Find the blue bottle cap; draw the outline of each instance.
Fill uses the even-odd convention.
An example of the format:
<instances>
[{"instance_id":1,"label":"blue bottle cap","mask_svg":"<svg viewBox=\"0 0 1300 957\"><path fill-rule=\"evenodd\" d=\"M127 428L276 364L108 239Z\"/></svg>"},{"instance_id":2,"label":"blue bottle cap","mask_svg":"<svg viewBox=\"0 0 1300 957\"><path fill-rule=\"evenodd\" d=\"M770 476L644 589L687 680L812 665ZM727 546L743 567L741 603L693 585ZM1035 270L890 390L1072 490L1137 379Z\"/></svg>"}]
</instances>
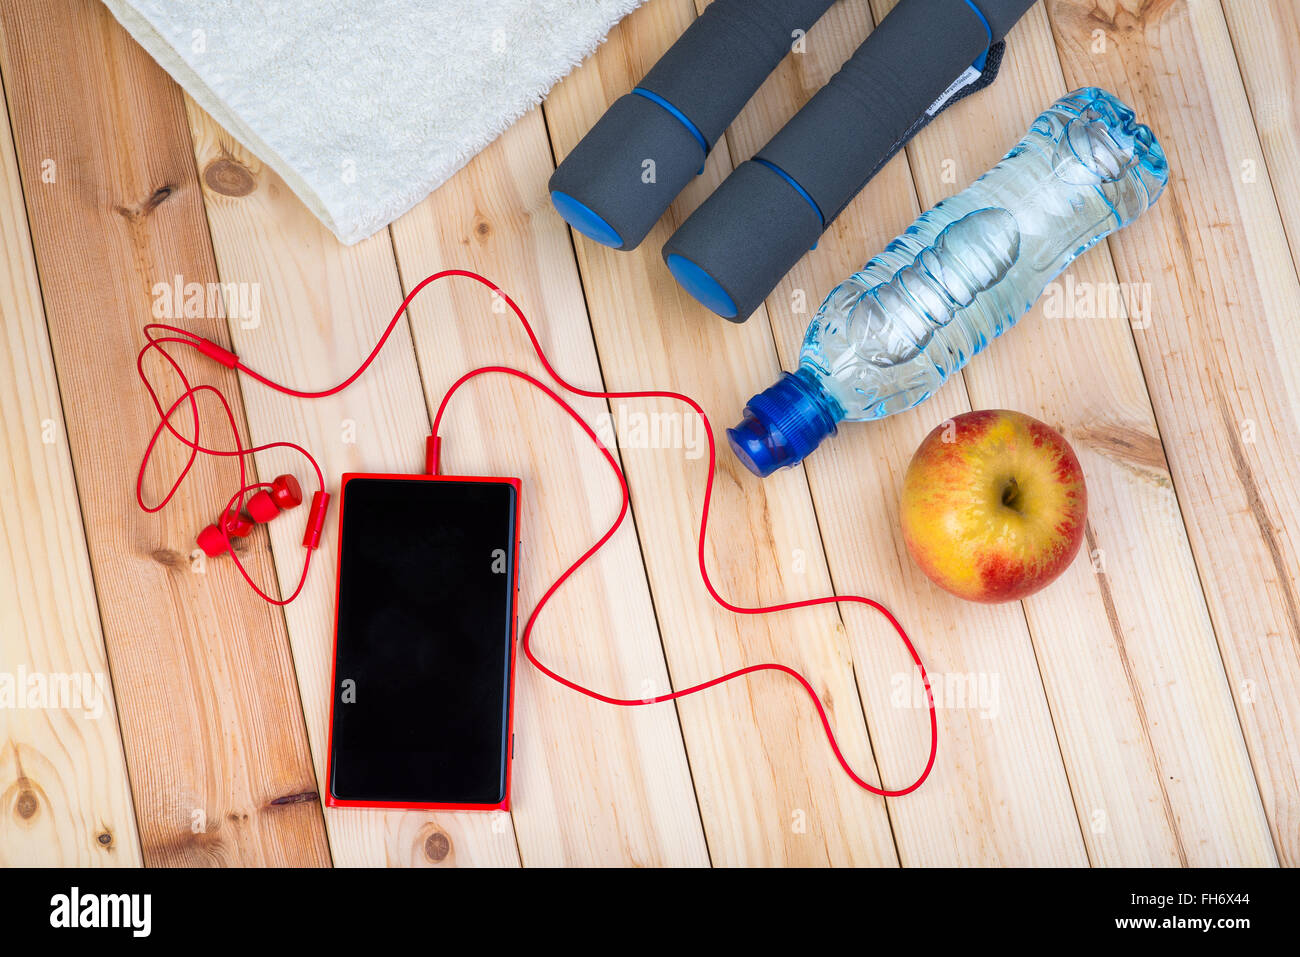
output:
<instances>
[{"instance_id":1,"label":"blue bottle cap","mask_svg":"<svg viewBox=\"0 0 1300 957\"><path fill-rule=\"evenodd\" d=\"M765 477L780 468L795 465L813 451L825 437L837 433L838 406L810 375L783 373L780 381L750 399L745 408L741 423L726 431L732 450L746 467L760 477Z\"/></svg>"}]
</instances>

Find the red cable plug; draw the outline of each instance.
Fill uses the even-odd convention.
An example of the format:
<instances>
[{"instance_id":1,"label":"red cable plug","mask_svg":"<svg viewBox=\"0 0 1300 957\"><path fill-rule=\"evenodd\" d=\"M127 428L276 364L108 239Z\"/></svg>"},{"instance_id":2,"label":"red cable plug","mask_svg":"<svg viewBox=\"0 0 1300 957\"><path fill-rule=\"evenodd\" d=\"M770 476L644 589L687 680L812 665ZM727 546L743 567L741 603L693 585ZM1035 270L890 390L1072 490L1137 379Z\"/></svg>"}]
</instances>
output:
<instances>
[{"instance_id":1,"label":"red cable plug","mask_svg":"<svg viewBox=\"0 0 1300 957\"><path fill-rule=\"evenodd\" d=\"M238 363L238 356L233 352L205 338L200 338L194 344L197 349L205 355L217 361L228 368L235 368Z\"/></svg>"},{"instance_id":2,"label":"red cable plug","mask_svg":"<svg viewBox=\"0 0 1300 957\"><path fill-rule=\"evenodd\" d=\"M441 440L437 435L431 434L426 441L426 451L425 470L427 475L437 475L439 466Z\"/></svg>"}]
</instances>

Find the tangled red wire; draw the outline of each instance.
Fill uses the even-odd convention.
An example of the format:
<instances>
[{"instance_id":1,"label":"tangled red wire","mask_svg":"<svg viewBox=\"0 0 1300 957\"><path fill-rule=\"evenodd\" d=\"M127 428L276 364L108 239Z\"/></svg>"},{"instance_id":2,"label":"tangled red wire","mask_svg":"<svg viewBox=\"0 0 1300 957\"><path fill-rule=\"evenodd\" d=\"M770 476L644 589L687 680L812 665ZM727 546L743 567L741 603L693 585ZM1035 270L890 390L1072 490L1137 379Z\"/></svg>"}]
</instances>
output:
<instances>
[{"instance_id":1,"label":"tangled red wire","mask_svg":"<svg viewBox=\"0 0 1300 957\"><path fill-rule=\"evenodd\" d=\"M705 540L716 466L716 444L709 419L697 401L680 393L658 390L618 391L587 390L570 384L552 367L527 317L513 300L488 279L471 271L451 268L424 278L408 293L370 353L352 374L333 388L316 391L297 390L274 382L246 366L234 353L202 337L179 328L155 323L144 327L148 343L137 357L137 370L160 417L141 462L136 489L137 501L144 511L157 512L170 501L201 454L238 458L241 487L228 501L217 524L229 545L224 519L243 506L246 496L270 483L248 483L246 460L251 454L284 447L302 454L314 468L320 492L324 491L324 476L316 460L303 447L285 441L244 448L232 409L220 390L210 385L192 386L177 361L163 348L167 344L187 345L278 392L307 400L335 395L352 385L374 361L415 296L427 285L447 277L471 278L502 298L518 318L547 374L562 389L577 396L602 399L664 398L682 402L702 418L708 440L708 469L698 539L697 562L702 581L713 600L732 613L756 615L827 604L854 603L870 606L884 616L899 636L920 673L929 708L930 744L927 762L918 777L904 788L891 789L869 784L850 767L838 744L823 705L807 678L788 666L772 662L751 665L677 691L649 698L618 698L589 689L547 667L532 651L529 640L540 613L561 586L615 534L629 511L630 494L625 476L611 452L581 415L551 387L524 371L504 366L479 367L464 374L449 387L436 410L429 445L429 472L437 473L440 426L450 399L466 382L489 373L513 376L537 388L558 404L597 446L621 486L621 503L618 515L606 531L547 588L526 621L521 640L523 654L540 671L561 684L598 701L625 707L637 707L678 699L734 679L762 671L776 671L792 676L811 697L837 762L857 785L875 794L888 797L903 796L917 789L931 773L937 753L937 715L926 669L904 628L887 608L873 599L854 595L833 595L764 606L738 606L719 594L709 576L705 558ZM190 449L182 470L162 500L151 507L144 502L142 491L147 465L164 429ZM200 445L198 394L210 391L218 398L233 436L233 449L216 449ZM145 356L151 351L160 352L180 379L184 392L165 410L144 369ZM261 597L277 606L289 603L301 592L311 560L309 548L297 586L287 599L274 599L256 585L231 549L238 570ZM179 432L170 419L184 403L190 407L193 438ZM159 329L172 335L154 337Z\"/></svg>"}]
</instances>

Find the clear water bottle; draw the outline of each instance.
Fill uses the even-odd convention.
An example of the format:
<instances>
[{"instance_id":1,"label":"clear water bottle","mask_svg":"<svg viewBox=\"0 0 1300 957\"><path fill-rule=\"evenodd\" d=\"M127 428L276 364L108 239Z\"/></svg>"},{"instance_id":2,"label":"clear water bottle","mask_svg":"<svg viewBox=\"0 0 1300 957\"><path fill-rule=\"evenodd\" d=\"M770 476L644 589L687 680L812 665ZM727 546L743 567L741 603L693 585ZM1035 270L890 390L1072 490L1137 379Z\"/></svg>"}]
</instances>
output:
<instances>
[{"instance_id":1,"label":"clear water bottle","mask_svg":"<svg viewBox=\"0 0 1300 957\"><path fill-rule=\"evenodd\" d=\"M1109 234L1129 224L1157 200L1169 177L1164 153L1148 127L1136 123L1133 112L1111 93L1087 87L1064 96L1039 116L1027 134L1002 160L967 189L931 208L858 272L832 289L809 326L797 370L748 401L741 424L727 431L733 450L760 477L802 460L843 422L879 419L917 406L1028 310L1051 282L1078 256Z\"/></svg>"}]
</instances>

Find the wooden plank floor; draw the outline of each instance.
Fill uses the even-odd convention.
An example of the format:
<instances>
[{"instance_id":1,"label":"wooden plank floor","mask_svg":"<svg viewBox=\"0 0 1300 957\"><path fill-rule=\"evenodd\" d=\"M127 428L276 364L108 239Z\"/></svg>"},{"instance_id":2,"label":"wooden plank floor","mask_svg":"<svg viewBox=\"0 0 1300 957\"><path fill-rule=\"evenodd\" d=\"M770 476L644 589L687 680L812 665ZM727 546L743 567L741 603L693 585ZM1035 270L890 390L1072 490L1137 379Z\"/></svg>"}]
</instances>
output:
<instances>
[{"instance_id":1,"label":"wooden plank floor","mask_svg":"<svg viewBox=\"0 0 1300 957\"><path fill-rule=\"evenodd\" d=\"M570 233L550 208L544 185L553 166L698 14L708 0L649 0L545 100L436 193L376 237L343 248L273 173L183 94L95 0L0 0L0 239L0 394L7 468L0 470L0 674L78 675L98 688L98 709L0 709L0 865L940 865L1294 865L1300 862L1300 275L1300 21L1293 0L1045 0L1013 30L999 81L945 113L893 159L744 326L724 323L679 292L658 258L666 234L827 79L895 1L839 2L765 85L641 249L618 254ZM488 274L530 314L553 361L574 382L607 389L672 388L696 396L719 428L796 356L804 327L821 296L927 208L986 170L1057 95L1084 84L1111 88L1154 128L1171 161L1171 183L1155 209L1070 268L1074 288L1138 290L1142 310L1062 317L1042 305L918 411L846 430L802 467L760 482L722 451L707 556L721 592L741 604L856 591L884 600L908 625L936 682L962 682L985 693L941 708L938 764L920 792L887 801L855 788L837 769L807 700L787 678L766 674L666 706L617 710L572 694L520 663L515 805L510 815L323 809L333 591L332 522L304 595L281 612L257 601L227 564L195 561L193 542L234 470L205 465L172 508L145 516L132 501L135 467L154 422L133 366L159 281L245 283L260 290L258 322L212 315L183 321L285 382L318 387L354 367L405 293L428 273L455 265ZM895 785L914 776L927 747L925 712L912 704L909 661L886 623L863 609L825 607L751 619L726 614L708 599L692 560L707 462L687 448L648 448L622 435L634 519L556 599L536 632L537 651L560 671L614 693L653 694L756 661L781 660L806 672L827 703L846 755L865 777ZM1081 455L1092 504L1085 551L1057 584L1019 604L974 607L939 592L909 562L896 525L901 472L922 436L944 418L969 408L1017 408L1059 427ZM226 388L252 440L295 440L314 450L334 482L343 470L418 470L433 406L462 370L494 362L539 371L521 332L480 286L445 284L423 294L372 372L342 397L299 403L195 362L189 372ZM618 495L597 455L555 409L515 382L483 380L457 399L445 433L449 467L522 475L526 488L523 610L617 513ZM302 557L292 527L272 524L243 554L258 580L291 589ZM577 402L588 421L639 413L685 416L672 402ZM262 476L290 464L273 452L256 458Z\"/></svg>"}]
</instances>

